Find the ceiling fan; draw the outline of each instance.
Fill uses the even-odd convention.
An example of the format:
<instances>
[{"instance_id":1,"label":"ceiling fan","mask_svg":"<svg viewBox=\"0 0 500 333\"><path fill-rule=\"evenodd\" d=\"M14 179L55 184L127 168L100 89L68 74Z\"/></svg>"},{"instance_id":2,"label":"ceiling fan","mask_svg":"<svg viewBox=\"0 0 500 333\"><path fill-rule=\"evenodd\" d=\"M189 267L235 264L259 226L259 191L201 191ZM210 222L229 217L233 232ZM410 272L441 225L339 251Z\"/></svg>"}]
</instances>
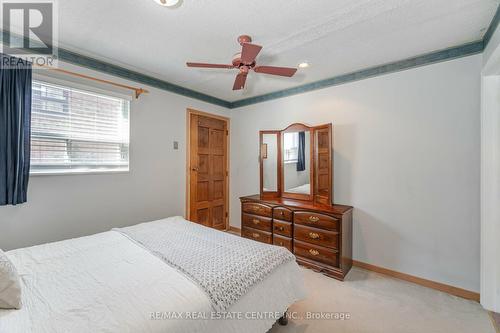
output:
<instances>
[{"instance_id":1,"label":"ceiling fan","mask_svg":"<svg viewBox=\"0 0 500 333\"><path fill-rule=\"evenodd\" d=\"M288 77L292 77L296 73L297 69L293 68L269 66L256 66L256 58L262 48L262 46L250 43L252 40L250 36L246 35L238 36L238 42L242 47L242 51L234 55L232 62L232 64L219 64L199 63L187 62L187 67L208 68L239 69L239 73L236 77L233 87L233 90L240 90L244 88L248 73L252 70L255 72Z\"/></svg>"}]
</instances>

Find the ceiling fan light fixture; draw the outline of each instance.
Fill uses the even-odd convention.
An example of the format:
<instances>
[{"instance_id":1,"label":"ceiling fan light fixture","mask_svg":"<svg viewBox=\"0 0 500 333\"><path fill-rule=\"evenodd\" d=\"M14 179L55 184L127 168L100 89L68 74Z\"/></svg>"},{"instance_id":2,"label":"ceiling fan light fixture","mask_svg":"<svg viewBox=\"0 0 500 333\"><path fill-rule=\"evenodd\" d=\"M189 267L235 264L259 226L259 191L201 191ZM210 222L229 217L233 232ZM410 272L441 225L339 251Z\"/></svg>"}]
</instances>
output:
<instances>
[{"instance_id":1,"label":"ceiling fan light fixture","mask_svg":"<svg viewBox=\"0 0 500 333\"><path fill-rule=\"evenodd\" d=\"M171 7L177 7L181 5L182 1L183 0L153 0L158 4L162 6L167 7L173 8Z\"/></svg>"}]
</instances>

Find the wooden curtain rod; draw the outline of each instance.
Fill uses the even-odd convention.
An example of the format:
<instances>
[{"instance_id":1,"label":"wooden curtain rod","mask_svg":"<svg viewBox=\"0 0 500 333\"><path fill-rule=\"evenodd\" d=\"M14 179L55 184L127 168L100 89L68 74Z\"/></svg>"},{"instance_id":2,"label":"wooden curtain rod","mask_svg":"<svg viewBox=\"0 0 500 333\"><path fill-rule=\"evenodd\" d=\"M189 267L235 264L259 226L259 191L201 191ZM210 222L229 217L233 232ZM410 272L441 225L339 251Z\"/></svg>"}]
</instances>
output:
<instances>
[{"instance_id":1,"label":"wooden curtain rod","mask_svg":"<svg viewBox=\"0 0 500 333\"><path fill-rule=\"evenodd\" d=\"M45 65L37 65L33 67L39 67L58 72L78 77L103 83L115 86L126 89L132 90L135 92L135 96L136 100L141 94L145 93L149 93L149 91L142 88L138 88L118 83L107 80L101 79L86 75L69 71L63 69L50 67Z\"/></svg>"}]
</instances>

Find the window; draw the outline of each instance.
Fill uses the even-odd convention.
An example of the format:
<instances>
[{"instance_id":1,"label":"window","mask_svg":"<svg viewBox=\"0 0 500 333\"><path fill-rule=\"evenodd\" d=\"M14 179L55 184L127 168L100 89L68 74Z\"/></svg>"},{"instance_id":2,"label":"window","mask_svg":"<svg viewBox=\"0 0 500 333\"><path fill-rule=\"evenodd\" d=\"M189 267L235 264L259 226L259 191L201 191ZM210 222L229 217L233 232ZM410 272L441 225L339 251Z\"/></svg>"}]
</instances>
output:
<instances>
[{"instance_id":1,"label":"window","mask_svg":"<svg viewBox=\"0 0 500 333\"><path fill-rule=\"evenodd\" d=\"M298 159L299 134L298 132L294 132L292 133L285 133L284 138L284 162L287 163L297 163Z\"/></svg>"},{"instance_id":2,"label":"window","mask_svg":"<svg viewBox=\"0 0 500 333\"><path fill-rule=\"evenodd\" d=\"M95 172L106 171L129 171L129 101L121 98L112 97L72 88L34 80L32 94L31 165L31 174L44 173Z\"/></svg>"}]
</instances>

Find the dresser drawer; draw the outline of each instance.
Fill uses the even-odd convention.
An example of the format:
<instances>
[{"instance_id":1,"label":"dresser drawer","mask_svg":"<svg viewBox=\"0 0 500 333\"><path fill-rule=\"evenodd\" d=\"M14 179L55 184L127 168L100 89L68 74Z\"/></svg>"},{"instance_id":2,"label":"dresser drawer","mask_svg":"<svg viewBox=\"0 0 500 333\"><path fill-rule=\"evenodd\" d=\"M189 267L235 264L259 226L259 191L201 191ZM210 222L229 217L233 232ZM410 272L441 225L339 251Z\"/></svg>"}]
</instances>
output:
<instances>
[{"instance_id":1,"label":"dresser drawer","mask_svg":"<svg viewBox=\"0 0 500 333\"><path fill-rule=\"evenodd\" d=\"M290 238L274 235L273 238L273 244L276 245L285 247L291 252L293 251L292 244L292 239Z\"/></svg>"},{"instance_id":2,"label":"dresser drawer","mask_svg":"<svg viewBox=\"0 0 500 333\"><path fill-rule=\"evenodd\" d=\"M269 232L273 231L272 230L272 219L270 218L254 215L243 213L242 216L242 225L245 227L249 227Z\"/></svg>"},{"instance_id":3,"label":"dresser drawer","mask_svg":"<svg viewBox=\"0 0 500 333\"><path fill-rule=\"evenodd\" d=\"M295 225L294 228L294 238L302 241L334 249L338 249L338 233L336 232L313 228L305 226Z\"/></svg>"},{"instance_id":4,"label":"dresser drawer","mask_svg":"<svg viewBox=\"0 0 500 333\"><path fill-rule=\"evenodd\" d=\"M292 221L292 211L286 208L281 207L277 207L273 209L273 218L276 219L277 219L290 222Z\"/></svg>"},{"instance_id":5,"label":"dresser drawer","mask_svg":"<svg viewBox=\"0 0 500 333\"><path fill-rule=\"evenodd\" d=\"M294 213L294 223L299 224L329 230L338 230L339 220L331 216L318 213L303 211L299 211Z\"/></svg>"},{"instance_id":6,"label":"dresser drawer","mask_svg":"<svg viewBox=\"0 0 500 333\"><path fill-rule=\"evenodd\" d=\"M247 213L268 217L272 217L272 208L263 204L246 202L242 204L242 210L246 213Z\"/></svg>"},{"instance_id":7,"label":"dresser drawer","mask_svg":"<svg viewBox=\"0 0 500 333\"><path fill-rule=\"evenodd\" d=\"M331 249L315 245L302 242L295 240L294 243L294 252L296 256L302 257L329 265L338 267L338 254L336 250Z\"/></svg>"},{"instance_id":8,"label":"dresser drawer","mask_svg":"<svg viewBox=\"0 0 500 333\"><path fill-rule=\"evenodd\" d=\"M242 236L253 240L269 244L272 244L272 234L259 230L251 228L245 227L243 227L242 232Z\"/></svg>"},{"instance_id":9,"label":"dresser drawer","mask_svg":"<svg viewBox=\"0 0 500 333\"><path fill-rule=\"evenodd\" d=\"M290 223L274 220L273 221L273 233L289 237L292 237L292 224Z\"/></svg>"}]
</instances>

